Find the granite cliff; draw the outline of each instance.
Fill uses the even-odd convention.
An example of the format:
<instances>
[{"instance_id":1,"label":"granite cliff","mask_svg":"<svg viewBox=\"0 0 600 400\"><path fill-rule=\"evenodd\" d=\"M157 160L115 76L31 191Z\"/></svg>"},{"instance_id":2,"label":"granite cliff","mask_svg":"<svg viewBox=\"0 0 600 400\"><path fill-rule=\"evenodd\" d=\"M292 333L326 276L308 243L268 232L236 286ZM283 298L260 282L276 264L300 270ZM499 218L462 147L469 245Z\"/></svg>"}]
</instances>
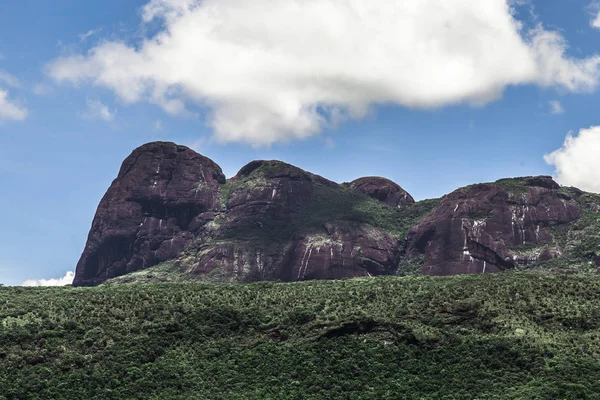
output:
<instances>
[{"instance_id":1,"label":"granite cliff","mask_svg":"<svg viewBox=\"0 0 600 400\"><path fill-rule=\"evenodd\" d=\"M280 161L253 160L228 180L216 163L186 147L166 142L152 142L137 148L125 159L117 176L100 202L82 255L77 266L74 286L87 286L110 282L182 280L195 279L219 281L231 281L331 279L388 274L423 274L444 275L538 268L550 271L587 270L600 263L600 196L560 186L548 176L515 178L458 189L442 198L417 202L396 183L382 177L364 177L349 183L339 184Z\"/></svg>"}]
</instances>

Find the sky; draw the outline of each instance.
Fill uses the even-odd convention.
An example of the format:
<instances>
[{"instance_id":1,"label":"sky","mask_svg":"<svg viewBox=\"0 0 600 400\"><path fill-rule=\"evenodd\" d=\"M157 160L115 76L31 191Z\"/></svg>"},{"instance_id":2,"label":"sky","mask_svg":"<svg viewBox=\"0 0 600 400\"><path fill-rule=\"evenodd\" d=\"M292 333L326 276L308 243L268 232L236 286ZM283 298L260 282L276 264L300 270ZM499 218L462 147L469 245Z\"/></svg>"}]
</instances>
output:
<instances>
[{"instance_id":1,"label":"sky","mask_svg":"<svg viewBox=\"0 0 600 400\"><path fill-rule=\"evenodd\" d=\"M0 1L0 206L4 213L0 230L0 283L7 285L68 285L81 253L98 203L117 173L122 161L137 146L156 139L186 145L217 162L229 178L252 159L279 159L341 183L372 174L393 179L418 200L442 196L461 186L516 176L553 175L559 183L600 193L600 2L572 0L301 0L52 0Z\"/></svg>"}]
</instances>

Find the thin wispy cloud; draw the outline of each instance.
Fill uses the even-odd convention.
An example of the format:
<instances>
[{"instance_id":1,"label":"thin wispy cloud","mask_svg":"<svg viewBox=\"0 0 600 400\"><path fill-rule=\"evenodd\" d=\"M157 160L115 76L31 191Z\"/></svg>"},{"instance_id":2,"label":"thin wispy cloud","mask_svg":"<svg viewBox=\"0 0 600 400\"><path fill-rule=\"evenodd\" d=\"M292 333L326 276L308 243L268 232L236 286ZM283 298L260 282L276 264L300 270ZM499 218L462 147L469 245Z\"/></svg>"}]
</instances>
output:
<instances>
[{"instance_id":1,"label":"thin wispy cloud","mask_svg":"<svg viewBox=\"0 0 600 400\"><path fill-rule=\"evenodd\" d=\"M184 114L189 108L207 107L209 123L217 140L223 142L246 142L256 146L312 136L339 121L364 117L372 106L383 103L415 108L434 108L465 102L481 106L499 98L507 86L530 84L576 92L588 92L596 89L600 76L600 57L573 58L565 54L568 44L561 33L547 30L540 24L528 31L514 17L514 0L465 0L458 2L410 0L403 1L375 0L280 0L276 2L265 0L152 0L142 8L143 24L161 21L164 29L135 46L119 41L105 41L85 53L58 58L48 65L48 73L56 82L89 83L111 89L122 100L129 103L145 101L159 105L170 114Z\"/></svg>"},{"instance_id":2,"label":"thin wispy cloud","mask_svg":"<svg viewBox=\"0 0 600 400\"><path fill-rule=\"evenodd\" d=\"M96 29L90 30L84 33L79 35L80 41L82 42L84 41L91 36L99 34L102 30L102 28L100 28Z\"/></svg>"},{"instance_id":3,"label":"thin wispy cloud","mask_svg":"<svg viewBox=\"0 0 600 400\"><path fill-rule=\"evenodd\" d=\"M32 91L35 95L42 96L50 94L53 90L53 89L50 85L43 83L37 83L32 87Z\"/></svg>"},{"instance_id":4,"label":"thin wispy cloud","mask_svg":"<svg viewBox=\"0 0 600 400\"><path fill-rule=\"evenodd\" d=\"M27 280L23 282L21 286L28 286L32 287L39 286L63 286L72 284L75 275L73 271L68 271L64 276L60 278L44 279L31 280Z\"/></svg>"},{"instance_id":5,"label":"thin wispy cloud","mask_svg":"<svg viewBox=\"0 0 600 400\"><path fill-rule=\"evenodd\" d=\"M564 114L565 111L560 102L561 101L553 100L551 101L549 101L549 103L551 110L550 109L551 114L556 115Z\"/></svg>"},{"instance_id":6,"label":"thin wispy cloud","mask_svg":"<svg viewBox=\"0 0 600 400\"><path fill-rule=\"evenodd\" d=\"M103 120L109 122L114 120L115 111L111 112L109 108L103 103L100 101L87 99L87 110L84 115L87 119L88 118L94 119L95 118Z\"/></svg>"},{"instance_id":7,"label":"thin wispy cloud","mask_svg":"<svg viewBox=\"0 0 600 400\"><path fill-rule=\"evenodd\" d=\"M11 74L6 71L0 69L0 84L4 84L11 87L20 87L20 81L15 76Z\"/></svg>"},{"instance_id":8,"label":"thin wispy cloud","mask_svg":"<svg viewBox=\"0 0 600 400\"><path fill-rule=\"evenodd\" d=\"M0 89L0 122L9 120L20 121L26 119L28 115L28 110L17 102L10 99L8 91Z\"/></svg>"},{"instance_id":9,"label":"thin wispy cloud","mask_svg":"<svg viewBox=\"0 0 600 400\"><path fill-rule=\"evenodd\" d=\"M600 146L600 126L592 126L587 129L581 129L578 134L568 133L562 146L553 152L544 156L544 160L550 165L554 167L556 180L563 185L574 186L586 191L600 193Z\"/></svg>"}]
</instances>

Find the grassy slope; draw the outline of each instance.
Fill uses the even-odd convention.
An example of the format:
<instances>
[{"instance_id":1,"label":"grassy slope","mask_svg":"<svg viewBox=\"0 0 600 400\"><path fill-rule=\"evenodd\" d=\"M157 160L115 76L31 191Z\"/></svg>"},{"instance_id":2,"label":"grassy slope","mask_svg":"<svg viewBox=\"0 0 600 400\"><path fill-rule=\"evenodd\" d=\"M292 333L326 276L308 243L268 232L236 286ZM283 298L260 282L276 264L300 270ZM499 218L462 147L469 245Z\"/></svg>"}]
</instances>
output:
<instances>
[{"instance_id":1,"label":"grassy slope","mask_svg":"<svg viewBox=\"0 0 600 400\"><path fill-rule=\"evenodd\" d=\"M124 398L167 399L393 399L402 398L461 399L520 398L524 399L597 398L600 388L600 276L537 276L515 273L444 278L410 277L400 278L386 277L340 281L318 281L289 284L212 285L202 284L120 285L91 288L0 288L0 399L120 399Z\"/></svg>"}]
</instances>

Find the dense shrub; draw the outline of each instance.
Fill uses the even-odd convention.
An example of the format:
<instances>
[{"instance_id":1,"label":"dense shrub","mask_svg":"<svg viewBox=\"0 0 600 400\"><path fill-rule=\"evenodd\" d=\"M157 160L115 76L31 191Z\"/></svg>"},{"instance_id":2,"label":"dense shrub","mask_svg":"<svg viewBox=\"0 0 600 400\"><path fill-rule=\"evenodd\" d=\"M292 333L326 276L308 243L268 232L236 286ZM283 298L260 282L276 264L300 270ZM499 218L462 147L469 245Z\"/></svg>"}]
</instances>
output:
<instances>
[{"instance_id":1,"label":"dense shrub","mask_svg":"<svg viewBox=\"0 0 600 400\"><path fill-rule=\"evenodd\" d=\"M499 275L463 276L449 278L391 277L286 284L260 283L246 285L202 284L119 285L93 288L0 288L0 399L114 399L133 398L156 399L385 399L412 398L450 399L489 398L597 398L600 388L600 276L535 276L513 272Z\"/></svg>"}]
</instances>

